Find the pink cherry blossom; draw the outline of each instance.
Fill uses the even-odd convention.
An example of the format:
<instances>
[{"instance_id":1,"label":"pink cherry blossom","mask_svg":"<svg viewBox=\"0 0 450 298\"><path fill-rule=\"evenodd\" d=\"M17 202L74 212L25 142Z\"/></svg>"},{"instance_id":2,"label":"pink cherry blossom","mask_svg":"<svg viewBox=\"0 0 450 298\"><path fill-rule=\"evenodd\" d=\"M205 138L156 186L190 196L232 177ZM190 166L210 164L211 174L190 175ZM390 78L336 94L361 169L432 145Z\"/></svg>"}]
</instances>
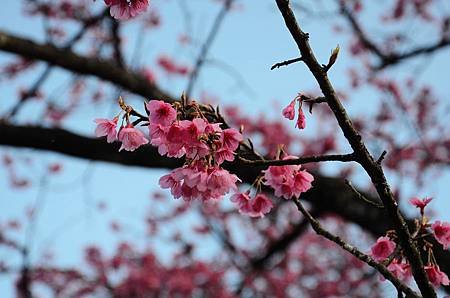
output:
<instances>
[{"instance_id":1,"label":"pink cherry blossom","mask_svg":"<svg viewBox=\"0 0 450 298\"><path fill-rule=\"evenodd\" d=\"M213 167L209 168L204 166L201 162L197 162L190 165L175 169L171 173L160 178L159 184L163 188L170 188L172 195L176 198L182 198L187 201L198 199L204 200L219 199L232 190L236 190L237 188L236 183L241 180L235 175L219 167Z\"/></svg>"},{"instance_id":2,"label":"pink cherry blossom","mask_svg":"<svg viewBox=\"0 0 450 298\"><path fill-rule=\"evenodd\" d=\"M171 58L165 55L163 55L158 58L157 62L160 67L170 75L179 75L183 76L188 74L190 71L189 67L185 66L186 65L181 65L177 63Z\"/></svg>"},{"instance_id":3,"label":"pink cherry blossom","mask_svg":"<svg viewBox=\"0 0 450 298\"><path fill-rule=\"evenodd\" d=\"M436 240L443 245L444 249L448 249L450 245L450 223L448 222L444 222L436 221L432 226L432 228L434 232Z\"/></svg>"},{"instance_id":4,"label":"pink cherry blossom","mask_svg":"<svg viewBox=\"0 0 450 298\"><path fill-rule=\"evenodd\" d=\"M396 259L394 259L389 265L387 268L391 273L399 279L401 280L405 280L411 277L411 272L410 265L406 263L402 263L402 262Z\"/></svg>"},{"instance_id":5,"label":"pink cherry blossom","mask_svg":"<svg viewBox=\"0 0 450 298\"><path fill-rule=\"evenodd\" d=\"M209 192L211 198L220 198L231 190L237 190L236 182L241 181L236 175L230 173L226 170L219 167L214 167L209 173L207 183Z\"/></svg>"},{"instance_id":6,"label":"pink cherry blossom","mask_svg":"<svg viewBox=\"0 0 450 298\"><path fill-rule=\"evenodd\" d=\"M295 116L295 109L296 99L295 99L291 101L291 103L282 110L282 115L286 118L290 120L294 120Z\"/></svg>"},{"instance_id":7,"label":"pink cherry blossom","mask_svg":"<svg viewBox=\"0 0 450 298\"><path fill-rule=\"evenodd\" d=\"M148 4L148 0L104 0L106 5L110 7L110 12L111 16L117 19L122 20L127 20L134 17L143 12L147 10Z\"/></svg>"},{"instance_id":8,"label":"pink cherry blossom","mask_svg":"<svg viewBox=\"0 0 450 298\"><path fill-rule=\"evenodd\" d=\"M264 217L265 214L269 213L273 206L272 201L263 194L259 193L252 200L249 195L251 191L248 191L244 193L236 193L230 198L232 202L237 203L240 213L252 217Z\"/></svg>"},{"instance_id":9,"label":"pink cherry blossom","mask_svg":"<svg viewBox=\"0 0 450 298\"><path fill-rule=\"evenodd\" d=\"M269 198L263 194L259 193L255 197L251 202L251 211L248 215L251 217L264 217L265 214L269 213L272 208L273 208L273 204Z\"/></svg>"},{"instance_id":10,"label":"pink cherry blossom","mask_svg":"<svg viewBox=\"0 0 450 298\"><path fill-rule=\"evenodd\" d=\"M382 237L378 238L376 243L372 246L371 250L371 254L373 258L377 261L382 261L386 259L388 257L394 252L396 246L395 242L394 242L387 237L385 236L386 237Z\"/></svg>"},{"instance_id":11,"label":"pink cherry blossom","mask_svg":"<svg viewBox=\"0 0 450 298\"><path fill-rule=\"evenodd\" d=\"M439 266L435 265L429 265L424 268L430 281L433 285L437 287L441 284L446 286L450 284L450 282L448 277L444 272L440 271L440 270Z\"/></svg>"},{"instance_id":12,"label":"pink cherry blossom","mask_svg":"<svg viewBox=\"0 0 450 298\"><path fill-rule=\"evenodd\" d=\"M305 170L301 171L301 165L286 165L284 166L271 166L266 170L262 172L264 172L265 184L271 186L275 191L275 196L280 197L287 199L294 197L298 197L304 192L308 191L312 186L312 182L314 181L314 177L310 173ZM295 158L295 156L286 156L283 160Z\"/></svg>"},{"instance_id":13,"label":"pink cherry blossom","mask_svg":"<svg viewBox=\"0 0 450 298\"><path fill-rule=\"evenodd\" d=\"M163 126L167 126L176 120L177 112L170 104L163 101L155 100L150 100L146 105L147 109L149 112L149 121L151 125L159 124Z\"/></svg>"},{"instance_id":14,"label":"pink cherry blossom","mask_svg":"<svg viewBox=\"0 0 450 298\"><path fill-rule=\"evenodd\" d=\"M416 197L413 198L409 200L410 204L414 205L415 207L420 209L421 211L422 214L424 210L427 205L431 202L432 198L428 198L420 199Z\"/></svg>"},{"instance_id":15,"label":"pink cherry blossom","mask_svg":"<svg viewBox=\"0 0 450 298\"><path fill-rule=\"evenodd\" d=\"M122 144L119 150L120 151L124 149L127 151L133 151L142 145L146 144L149 142L141 131L135 128L132 124L128 124L127 126L119 130L118 138L122 143Z\"/></svg>"},{"instance_id":16,"label":"pink cherry blossom","mask_svg":"<svg viewBox=\"0 0 450 298\"><path fill-rule=\"evenodd\" d=\"M230 200L235 203L237 204L239 211L242 214L247 214L251 212L252 210L251 199L249 195L250 193L250 191L248 191L244 193L237 193L232 196L231 196Z\"/></svg>"},{"instance_id":17,"label":"pink cherry blossom","mask_svg":"<svg viewBox=\"0 0 450 298\"><path fill-rule=\"evenodd\" d=\"M296 127L298 127L300 129L304 129L306 126L306 119L301 107L301 105L298 110L298 118L296 123Z\"/></svg>"},{"instance_id":18,"label":"pink cherry blossom","mask_svg":"<svg viewBox=\"0 0 450 298\"><path fill-rule=\"evenodd\" d=\"M117 138L117 134L116 130L118 119L117 117L112 120L99 118L94 120L97 125L96 129L95 130L95 135L98 137L107 136L107 142L110 143L114 142Z\"/></svg>"},{"instance_id":19,"label":"pink cherry blossom","mask_svg":"<svg viewBox=\"0 0 450 298\"><path fill-rule=\"evenodd\" d=\"M294 177L294 196L298 196L301 194L300 193L308 191L312 186L312 182L314 178L311 174L306 171L297 171Z\"/></svg>"},{"instance_id":20,"label":"pink cherry blossom","mask_svg":"<svg viewBox=\"0 0 450 298\"><path fill-rule=\"evenodd\" d=\"M234 128L231 128L223 130L220 136L220 142L222 143L223 147L232 151L234 151L238 148L239 144L243 139L243 137L241 133L235 129Z\"/></svg>"}]
</instances>

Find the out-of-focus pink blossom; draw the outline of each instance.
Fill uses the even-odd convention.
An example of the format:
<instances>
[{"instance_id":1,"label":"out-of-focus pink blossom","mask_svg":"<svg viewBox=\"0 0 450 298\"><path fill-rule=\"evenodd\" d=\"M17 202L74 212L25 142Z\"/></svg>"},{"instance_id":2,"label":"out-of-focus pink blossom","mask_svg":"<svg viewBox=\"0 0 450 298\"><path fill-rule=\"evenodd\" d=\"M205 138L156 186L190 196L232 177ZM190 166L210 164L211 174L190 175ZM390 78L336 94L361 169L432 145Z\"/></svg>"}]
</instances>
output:
<instances>
[{"instance_id":1,"label":"out-of-focus pink blossom","mask_svg":"<svg viewBox=\"0 0 450 298\"><path fill-rule=\"evenodd\" d=\"M97 119L93 120L98 124L95 130L95 135L98 137L107 136L107 142L110 143L114 142L117 138L117 134L116 130L118 119L116 116L113 120L105 119Z\"/></svg>"},{"instance_id":2,"label":"out-of-focus pink blossom","mask_svg":"<svg viewBox=\"0 0 450 298\"><path fill-rule=\"evenodd\" d=\"M437 287L438 286L442 284L443 285L449 285L450 283L448 276L443 272L441 271L440 270L439 266L435 265L429 265L424 268L427 274L428 278L433 285Z\"/></svg>"},{"instance_id":3,"label":"out-of-focus pink blossom","mask_svg":"<svg viewBox=\"0 0 450 298\"><path fill-rule=\"evenodd\" d=\"M119 150L120 151L124 149L127 151L133 151L139 147L149 142L141 131L135 128L132 124L129 124L125 127L120 129L118 136L119 141L123 142Z\"/></svg>"},{"instance_id":4,"label":"out-of-focus pink blossom","mask_svg":"<svg viewBox=\"0 0 450 298\"><path fill-rule=\"evenodd\" d=\"M443 245L444 249L448 249L450 245L450 223L448 222L444 222L436 221L432 226L436 240Z\"/></svg>"},{"instance_id":5,"label":"out-of-focus pink blossom","mask_svg":"<svg viewBox=\"0 0 450 298\"><path fill-rule=\"evenodd\" d=\"M296 99L295 99L291 101L291 103L282 110L282 115L286 118L290 120L294 120L295 116L295 109Z\"/></svg>"},{"instance_id":6,"label":"out-of-focus pink blossom","mask_svg":"<svg viewBox=\"0 0 450 298\"><path fill-rule=\"evenodd\" d=\"M372 246L371 250L371 254L373 258L377 261L382 261L384 260L391 255L394 251L396 246L395 242L394 242L387 237L385 236L386 237L381 237L377 239L376 243Z\"/></svg>"},{"instance_id":7,"label":"out-of-focus pink blossom","mask_svg":"<svg viewBox=\"0 0 450 298\"><path fill-rule=\"evenodd\" d=\"M183 76L188 74L190 70L187 66L177 64L174 60L169 57L165 55L159 57L157 62L160 67L169 74L172 75L179 75Z\"/></svg>"},{"instance_id":8,"label":"out-of-focus pink blossom","mask_svg":"<svg viewBox=\"0 0 450 298\"><path fill-rule=\"evenodd\" d=\"M110 7L110 12L111 16L117 19L122 20L127 20L136 16L147 10L148 4L148 0L104 0L106 5Z\"/></svg>"}]
</instances>

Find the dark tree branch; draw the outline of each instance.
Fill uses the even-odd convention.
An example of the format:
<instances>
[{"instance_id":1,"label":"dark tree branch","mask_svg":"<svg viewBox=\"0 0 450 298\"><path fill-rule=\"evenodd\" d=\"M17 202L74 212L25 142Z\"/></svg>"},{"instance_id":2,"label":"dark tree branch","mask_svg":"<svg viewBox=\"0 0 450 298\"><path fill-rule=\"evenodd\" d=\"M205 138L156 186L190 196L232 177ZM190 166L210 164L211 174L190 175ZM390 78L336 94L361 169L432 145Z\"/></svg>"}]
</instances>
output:
<instances>
[{"instance_id":1,"label":"dark tree branch","mask_svg":"<svg viewBox=\"0 0 450 298\"><path fill-rule=\"evenodd\" d=\"M7 52L14 53L32 60L40 60L76 73L87 75L92 75L116 85L120 86L134 93L149 99L154 98L162 99L168 102L172 102L171 97L164 93L142 76L140 74L122 69L111 62L94 58L84 57L66 49L58 48L52 45L44 44L38 44L30 40L13 36L4 32L0 31L0 50Z\"/></svg>"},{"instance_id":2,"label":"dark tree branch","mask_svg":"<svg viewBox=\"0 0 450 298\"><path fill-rule=\"evenodd\" d=\"M346 111L335 92L333 87L321 65L317 60L311 48L308 40L309 36L301 30L297 22L288 0L275 0L282 15L286 25L298 47L301 56L318 83L323 94L327 99L328 105L332 111L345 137L356 154L358 161L370 177L377 192L397 233L399 241L411 266L414 278L422 294L426 297L436 297L436 294L428 279L419 251L412 239L410 232L403 217L398 208L398 205L392 193L384 175L383 169L370 154L362 140L362 138L353 125Z\"/></svg>"}]
</instances>

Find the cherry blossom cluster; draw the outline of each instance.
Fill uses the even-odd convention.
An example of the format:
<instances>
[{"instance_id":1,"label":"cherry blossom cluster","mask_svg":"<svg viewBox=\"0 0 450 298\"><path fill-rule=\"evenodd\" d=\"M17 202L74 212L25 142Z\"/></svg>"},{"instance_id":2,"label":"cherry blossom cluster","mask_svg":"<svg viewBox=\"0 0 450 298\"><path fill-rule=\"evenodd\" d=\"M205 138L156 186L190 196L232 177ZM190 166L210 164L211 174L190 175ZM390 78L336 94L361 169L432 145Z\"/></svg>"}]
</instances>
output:
<instances>
[{"instance_id":1,"label":"cherry blossom cluster","mask_svg":"<svg viewBox=\"0 0 450 298\"><path fill-rule=\"evenodd\" d=\"M97 137L106 136L109 143L119 140L122 144L119 150L133 151L143 145L149 143L158 148L159 155L177 158L185 158L185 165L162 177L159 182L161 187L170 189L172 194L176 198L182 198L186 201L198 199L204 200L219 199L232 190L237 191L236 183L241 180L235 175L222 168L221 164L227 161L233 161L235 157L235 152L243 138L240 132L233 128L221 128L221 123L211 123L203 114L199 106L194 101L187 108L178 103L172 104L156 100L149 101L146 105L146 110L148 117L139 114L120 99L119 104L125 113L122 119L122 125L117 132L118 116L112 120L106 119L96 119L97 127L95 131ZM134 125L144 121L149 130L149 139ZM139 117L133 123L129 119L133 116Z\"/></svg>"},{"instance_id":2,"label":"cherry blossom cluster","mask_svg":"<svg viewBox=\"0 0 450 298\"><path fill-rule=\"evenodd\" d=\"M263 175L257 178L254 184L255 184L257 190L261 190L262 184L269 186L274 189L274 195L277 197L282 197L286 199L290 199L294 197L300 197L301 193L308 191L312 187L312 183L315 178L305 170L301 170L301 165L286 165L284 166L269 166L268 169L263 171ZM257 193L253 199L250 196L250 190L243 193L238 193L231 197L232 202L236 203L241 214L245 214L251 217L262 217L272 209L273 205L270 199L262 193ZM287 156L282 159L285 160L296 158L295 156Z\"/></svg>"},{"instance_id":3,"label":"cherry blossom cluster","mask_svg":"<svg viewBox=\"0 0 450 298\"><path fill-rule=\"evenodd\" d=\"M282 197L286 199L290 199L294 197L299 197L301 193L308 191L312 187L312 183L314 178L310 173L305 170L301 170L301 165L286 165L284 166L271 166L266 170L262 172L264 172L265 184L271 187L275 190L275 196ZM287 156L282 159L285 160L296 158L295 156Z\"/></svg>"},{"instance_id":4,"label":"cherry blossom cluster","mask_svg":"<svg viewBox=\"0 0 450 298\"><path fill-rule=\"evenodd\" d=\"M135 17L143 12L147 10L148 4L148 0L104 0L106 5L110 7L110 12L111 16L117 19L122 20L127 20Z\"/></svg>"},{"instance_id":5,"label":"cherry blossom cluster","mask_svg":"<svg viewBox=\"0 0 450 298\"><path fill-rule=\"evenodd\" d=\"M425 208L432 199L428 198L421 199L417 198L413 198L409 202L420 210L421 218L415 221L416 229L413 235L413 239L419 244L418 247L422 248L428 253L428 260L427 264L424 268L430 281L434 286L445 285L449 285L450 281L447 275L441 271L433 255L433 244L425 238L430 235L433 235L437 242L443 245L444 249L448 249L450 245L450 223L437 221L431 225L424 213ZM387 236L379 237L371 249L371 255L376 261L383 262L394 275L401 280L405 280L411 278L411 271L410 266L402 255L402 251L396 242L396 236L394 231L388 231Z\"/></svg>"}]
</instances>

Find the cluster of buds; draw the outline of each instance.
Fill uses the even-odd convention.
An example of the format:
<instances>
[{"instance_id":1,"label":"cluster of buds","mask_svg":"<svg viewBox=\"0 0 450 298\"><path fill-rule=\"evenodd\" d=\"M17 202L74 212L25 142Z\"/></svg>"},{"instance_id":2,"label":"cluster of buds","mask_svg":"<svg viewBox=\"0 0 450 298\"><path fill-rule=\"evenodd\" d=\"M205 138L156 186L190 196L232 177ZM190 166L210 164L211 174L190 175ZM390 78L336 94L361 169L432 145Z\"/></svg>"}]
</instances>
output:
<instances>
[{"instance_id":1,"label":"cluster of buds","mask_svg":"<svg viewBox=\"0 0 450 298\"><path fill-rule=\"evenodd\" d=\"M450 223L437 221L431 225L428 221L428 219L425 215L425 208L431 200L431 198L426 198L422 199L414 198L409 202L420 210L420 219L415 219L415 231L412 236L418 247L424 250L428 256L427 264L424 268L431 283L436 286L443 285L449 285L450 281L447 275L441 271L437 263L433 254L433 244L426 238L435 237L436 241L443 245L444 249L448 248L450 244ZM371 255L377 261L381 262L398 278L404 280L410 278L411 274L410 266L404 257L403 252L400 246L397 242L397 237L395 231L388 231L386 236L378 238L376 242L371 249Z\"/></svg>"}]
</instances>

